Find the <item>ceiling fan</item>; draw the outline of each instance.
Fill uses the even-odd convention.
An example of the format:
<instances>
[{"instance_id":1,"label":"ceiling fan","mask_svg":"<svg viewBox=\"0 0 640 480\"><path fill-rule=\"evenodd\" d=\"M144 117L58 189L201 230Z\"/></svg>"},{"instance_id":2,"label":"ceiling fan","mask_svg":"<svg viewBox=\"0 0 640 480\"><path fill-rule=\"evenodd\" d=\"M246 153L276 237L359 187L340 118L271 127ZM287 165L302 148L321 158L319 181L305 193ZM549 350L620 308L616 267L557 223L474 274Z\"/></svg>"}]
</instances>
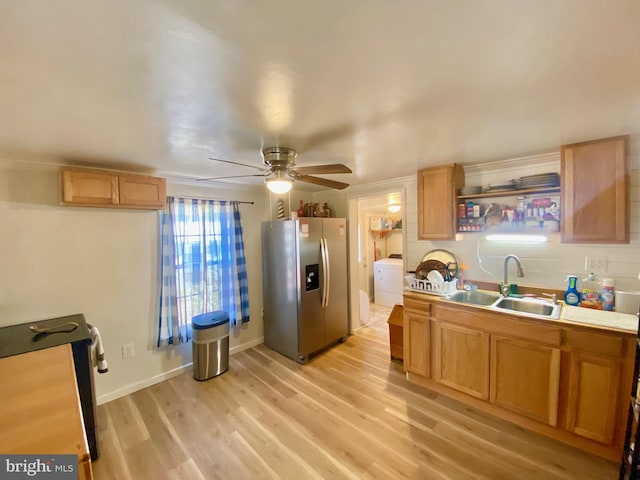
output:
<instances>
[{"instance_id":1,"label":"ceiling fan","mask_svg":"<svg viewBox=\"0 0 640 480\"><path fill-rule=\"evenodd\" d=\"M291 148L276 146L262 149L263 162L266 168L215 158L211 158L211 160L257 169L263 173L255 174L239 175L199 179L203 181L255 176L259 177L266 177L266 184L270 191L277 194L287 193L291 189L294 180L337 189L345 189L349 184L310 175L314 174L327 174L352 173L351 169L342 164L336 164L296 167L297 151Z\"/></svg>"}]
</instances>

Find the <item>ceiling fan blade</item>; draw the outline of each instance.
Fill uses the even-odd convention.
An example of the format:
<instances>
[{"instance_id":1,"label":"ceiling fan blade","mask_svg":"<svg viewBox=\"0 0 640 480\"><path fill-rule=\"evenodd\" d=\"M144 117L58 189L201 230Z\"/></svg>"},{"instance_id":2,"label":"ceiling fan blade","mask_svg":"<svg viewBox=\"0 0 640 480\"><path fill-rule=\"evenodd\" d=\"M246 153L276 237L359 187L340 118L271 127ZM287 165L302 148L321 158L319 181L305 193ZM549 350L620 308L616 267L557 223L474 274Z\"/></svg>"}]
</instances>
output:
<instances>
[{"instance_id":1,"label":"ceiling fan blade","mask_svg":"<svg viewBox=\"0 0 640 480\"><path fill-rule=\"evenodd\" d=\"M313 176L305 175L299 175L294 178L300 181L313 184L341 190L346 188L350 185L345 183Z\"/></svg>"},{"instance_id":2,"label":"ceiling fan blade","mask_svg":"<svg viewBox=\"0 0 640 480\"><path fill-rule=\"evenodd\" d=\"M213 180L228 179L232 178L253 177L266 177L270 175L270 173L266 173L268 174L254 174L242 175L226 176L218 177L202 178L198 178L197 181L206 181Z\"/></svg>"},{"instance_id":3,"label":"ceiling fan blade","mask_svg":"<svg viewBox=\"0 0 640 480\"><path fill-rule=\"evenodd\" d=\"M331 174L348 173L352 173L352 170L348 167L342 164L330 164L326 165L321 165L302 167L296 167L292 170L301 175L316 174Z\"/></svg>"},{"instance_id":4,"label":"ceiling fan blade","mask_svg":"<svg viewBox=\"0 0 640 480\"><path fill-rule=\"evenodd\" d=\"M211 157L208 159L212 160L225 163L237 165L256 169L264 172L268 172L270 170L260 167L255 167L257 166L242 163L226 160Z\"/></svg>"}]
</instances>

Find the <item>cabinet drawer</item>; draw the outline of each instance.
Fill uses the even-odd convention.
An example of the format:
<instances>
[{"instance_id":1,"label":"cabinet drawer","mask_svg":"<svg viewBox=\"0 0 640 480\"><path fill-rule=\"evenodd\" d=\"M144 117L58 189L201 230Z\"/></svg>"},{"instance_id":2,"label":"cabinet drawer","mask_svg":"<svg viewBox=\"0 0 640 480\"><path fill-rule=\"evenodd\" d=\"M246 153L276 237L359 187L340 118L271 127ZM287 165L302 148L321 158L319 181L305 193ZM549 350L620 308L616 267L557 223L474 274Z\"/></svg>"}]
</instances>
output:
<instances>
[{"instance_id":1,"label":"cabinet drawer","mask_svg":"<svg viewBox=\"0 0 640 480\"><path fill-rule=\"evenodd\" d=\"M623 356L624 352L624 340L619 337L615 337L608 335L574 330L564 329L562 332L563 340L563 344L573 350L609 356L619 358Z\"/></svg>"},{"instance_id":2,"label":"cabinet drawer","mask_svg":"<svg viewBox=\"0 0 640 480\"><path fill-rule=\"evenodd\" d=\"M411 299L404 297L403 301L404 309L410 309L422 313L426 315L431 315L431 303L423 302Z\"/></svg>"},{"instance_id":3,"label":"cabinet drawer","mask_svg":"<svg viewBox=\"0 0 640 480\"><path fill-rule=\"evenodd\" d=\"M440 320L444 320L462 325L487 331L493 334L499 334L526 339L532 341L555 346L561 346L561 328L543 322L523 320L503 313L497 313L485 311L472 311L438 305L432 315Z\"/></svg>"}]
</instances>

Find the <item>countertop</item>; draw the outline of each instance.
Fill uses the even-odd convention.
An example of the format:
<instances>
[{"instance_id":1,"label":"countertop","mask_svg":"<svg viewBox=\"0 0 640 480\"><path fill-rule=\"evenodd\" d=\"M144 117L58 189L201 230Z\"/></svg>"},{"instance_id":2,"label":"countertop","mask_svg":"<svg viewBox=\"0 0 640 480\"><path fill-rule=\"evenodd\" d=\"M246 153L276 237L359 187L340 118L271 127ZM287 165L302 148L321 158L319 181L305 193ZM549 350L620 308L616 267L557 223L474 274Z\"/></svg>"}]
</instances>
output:
<instances>
[{"instance_id":1,"label":"countertop","mask_svg":"<svg viewBox=\"0 0 640 480\"><path fill-rule=\"evenodd\" d=\"M7 454L74 454L78 456L79 474L80 479L92 478L90 457L84 430L77 389L71 347L68 343L47 349L11 356L0 360L0 425L2 433L0 437L0 452Z\"/></svg>"},{"instance_id":2,"label":"countertop","mask_svg":"<svg viewBox=\"0 0 640 480\"><path fill-rule=\"evenodd\" d=\"M635 334L638 329L638 319L636 315L619 313L565 305L562 302L562 308L559 319L542 319L534 318L514 312L508 312L508 314L535 321L562 323L576 325L581 325L594 328L600 330L607 330ZM405 290L403 295L415 298L425 300L425 295L431 302L443 300L442 296L435 295L409 290ZM483 306L451 302L449 303L467 307L475 308L486 310Z\"/></svg>"}]
</instances>

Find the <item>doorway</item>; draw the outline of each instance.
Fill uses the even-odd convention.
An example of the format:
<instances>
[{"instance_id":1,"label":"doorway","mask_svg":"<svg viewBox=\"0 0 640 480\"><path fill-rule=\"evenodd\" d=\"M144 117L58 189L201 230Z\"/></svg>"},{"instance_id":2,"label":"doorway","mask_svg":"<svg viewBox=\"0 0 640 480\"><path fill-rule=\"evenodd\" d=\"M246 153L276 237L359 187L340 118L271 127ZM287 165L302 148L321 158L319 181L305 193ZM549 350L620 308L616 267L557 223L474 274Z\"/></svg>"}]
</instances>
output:
<instances>
[{"instance_id":1,"label":"doorway","mask_svg":"<svg viewBox=\"0 0 640 480\"><path fill-rule=\"evenodd\" d=\"M348 198L350 235L349 250L349 258L351 275L350 290L351 332L357 331L373 322L379 324L382 316L386 322L387 312L392 308L374 304L375 296L374 263L391 255L400 255L405 258L406 243L405 236L405 190L403 185L389 185L370 192L355 193ZM400 260L403 272L405 271L404 260Z\"/></svg>"}]
</instances>

